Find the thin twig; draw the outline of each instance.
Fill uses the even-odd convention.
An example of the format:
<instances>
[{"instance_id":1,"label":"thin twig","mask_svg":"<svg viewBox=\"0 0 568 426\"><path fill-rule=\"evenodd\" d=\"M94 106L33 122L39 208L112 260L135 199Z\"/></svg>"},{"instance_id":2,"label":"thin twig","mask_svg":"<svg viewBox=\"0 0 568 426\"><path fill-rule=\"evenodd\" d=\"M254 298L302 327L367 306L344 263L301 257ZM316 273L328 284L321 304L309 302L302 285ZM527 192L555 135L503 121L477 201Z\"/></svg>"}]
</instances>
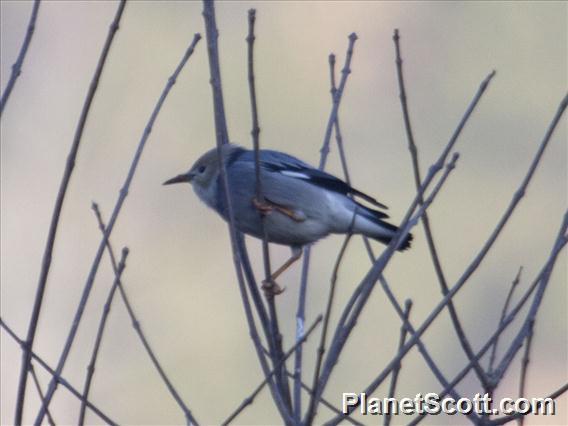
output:
<instances>
[{"instance_id":1,"label":"thin twig","mask_svg":"<svg viewBox=\"0 0 568 426\"><path fill-rule=\"evenodd\" d=\"M327 333L331 316L337 281L339 268L343 259L352 236L351 231L345 238L338 254L333 270L330 282L330 286L323 325L319 345L317 352L316 363L314 369L312 381L312 389L317 389L318 382L324 355L326 350L327 337ZM356 217L356 213L355 211L349 228L352 229ZM316 402L315 393L312 393L311 398L313 398L315 404Z\"/></svg>"},{"instance_id":2,"label":"thin twig","mask_svg":"<svg viewBox=\"0 0 568 426\"><path fill-rule=\"evenodd\" d=\"M77 398L82 401L83 399L81 393L72 386L64 377L59 374L52 368L40 357L34 352L30 350L31 358L37 361L40 366L50 374L52 375L55 380L66 388ZM85 401L86 405L104 422L110 425L117 425L117 423L112 420L98 408L89 401ZM0 318L0 327L4 329L10 336L13 339L24 349L26 342L18 337L16 333Z\"/></svg>"},{"instance_id":3,"label":"thin twig","mask_svg":"<svg viewBox=\"0 0 568 426\"><path fill-rule=\"evenodd\" d=\"M383 253L380 258L376 260L373 267L367 276L358 287L347 304L340 319L340 323L343 324L361 295L364 285L373 286L377 279L380 272L384 268L398 246L406 234L404 228L418 204L418 200L422 199L422 195L430 184L436 175L443 167L449 153L453 148L458 138L482 96L495 74L495 70L486 77L480 85L476 94L470 103L458 125L438 159L430 168L415 198L411 204L400 226L400 230L391 243ZM329 364L330 369L335 364L336 360ZM373 280L369 281L372 272ZM338 327L337 331L338 333L342 330ZM339 334L335 334L339 339ZM338 345L342 343L338 341ZM371 256L371 251L368 252Z\"/></svg>"},{"instance_id":4,"label":"thin twig","mask_svg":"<svg viewBox=\"0 0 568 426\"><path fill-rule=\"evenodd\" d=\"M260 144L259 137L260 131L256 95L254 68L254 45L255 37L254 28L256 16L255 8L248 11L248 25L249 31L246 39L248 48L247 50L248 62L248 79L251 107L252 125L252 129L251 133L253 141L255 164L256 186L256 199L262 205L265 201L262 186L260 160ZM292 408L288 381L288 377L285 374L285 364L278 361L283 357L282 346L282 337L280 332L274 295L272 291L265 292L271 318L271 331L270 335L273 366L277 363L281 366L277 374L275 375L277 384L284 399L290 409ZM265 225L265 216L259 211L262 233L262 242L263 260L265 276L265 285L276 285L272 282L271 275L270 257L267 231Z\"/></svg>"},{"instance_id":5,"label":"thin twig","mask_svg":"<svg viewBox=\"0 0 568 426\"><path fill-rule=\"evenodd\" d=\"M430 355L421 339L418 339L417 343L418 349L425 361L429 369L444 388L448 388L451 395L456 401L461 399L461 396L457 394L455 388L449 388L449 383ZM416 333L414 328L406 317L404 312L395 297L382 273L379 278L381 285L387 296L403 323L403 325L407 330L412 338ZM479 424L479 417L473 412L466 414L474 424ZM404 344L399 349L400 352Z\"/></svg>"},{"instance_id":6,"label":"thin twig","mask_svg":"<svg viewBox=\"0 0 568 426\"><path fill-rule=\"evenodd\" d=\"M502 309L501 315L500 319L499 324L501 324L507 313L510 302L513 294L520 281L520 279L523 267L521 266L518 271L511 285ZM488 369L489 375L493 371L494 365L499 339L498 337L492 346L491 351Z\"/></svg>"},{"instance_id":7,"label":"thin twig","mask_svg":"<svg viewBox=\"0 0 568 426\"><path fill-rule=\"evenodd\" d=\"M547 261L525 293L520 299L515 306L509 313L493 334L476 354L476 359L479 360L491 348L495 341L512 322L536 289L542 279L550 268L554 266L559 255L568 242L567 240L562 237L562 232L566 230L561 229L559 234L554 243L552 251ZM469 362L456 376L451 382L439 395L440 399L448 394L449 390L453 389L470 371L473 363ZM410 423L410 425L417 425L426 415L422 415Z\"/></svg>"},{"instance_id":8,"label":"thin twig","mask_svg":"<svg viewBox=\"0 0 568 426\"><path fill-rule=\"evenodd\" d=\"M268 380L280 370L280 368L290 356L298 350L308 339L310 335L321 321L323 317L319 315L314 322L308 329L302 338L298 341L287 351L270 372L268 376L263 380L247 398L245 398L238 408L221 424L223 425L227 425L233 421L247 406L251 405L256 397L268 382Z\"/></svg>"},{"instance_id":9,"label":"thin twig","mask_svg":"<svg viewBox=\"0 0 568 426\"><path fill-rule=\"evenodd\" d=\"M498 366L492 373L492 379L496 385L500 382L516 355L523 345L523 343L527 337L532 331L532 325L535 320L542 302L554 265L550 265L544 274L538 287L532 304L521 328L513 340L508 350L507 350ZM568 209L564 216L563 223L561 228L563 231L559 237L560 241L559 244L568 242L568 235L565 234L568 227Z\"/></svg>"},{"instance_id":10,"label":"thin twig","mask_svg":"<svg viewBox=\"0 0 568 426\"><path fill-rule=\"evenodd\" d=\"M509 422L523 417L532 413L517 413L492 420L489 424L494 426L505 424ZM568 390L568 383L565 384L556 391L546 397L554 400L558 398Z\"/></svg>"},{"instance_id":11,"label":"thin twig","mask_svg":"<svg viewBox=\"0 0 568 426\"><path fill-rule=\"evenodd\" d=\"M112 288L117 287L124 303L131 321L132 325L149 357L156 370L172 396L184 414L188 423L197 425L198 423L189 408L184 402L167 375L165 371L159 362L156 355L142 330L140 322L136 316L125 290L121 280L121 262L125 259L128 252L126 248L122 250L122 260L118 263L109 238L106 239L106 247L111 263L112 268L115 275L115 281ZM96 217L100 231L104 235L107 229L97 204L93 202L92 207ZM123 270L125 265L122 265Z\"/></svg>"},{"instance_id":12,"label":"thin twig","mask_svg":"<svg viewBox=\"0 0 568 426\"><path fill-rule=\"evenodd\" d=\"M46 287L52 259L52 255L61 213L67 190L75 164L76 159L86 121L91 107L103 68L105 64L125 6L125 1L123 0L119 4L101 53L84 102L68 156L52 214L45 248L43 253L40 274L25 342L22 353L22 357L17 396L16 400L15 425L21 425L22 421L28 371L31 360L30 350L32 351ZM45 401L49 403L52 395L48 388ZM38 3L33 7L38 7Z\"/></svg>"},{"instance_id":13,"label":"thin twig","mask_svg":"<svg viewBox=\"0 0 568 426\"><path fill-rule=\"evenodd\" d=\"M508 207L492 233L478 254L454 286L431 313L416 333L404 347L402 357L416 344L417 340L437 317L451 298L457 293L479 266L508 221L516 206L522 198L531 179L534 174L546 147L565 110L568 105L568 94L561 102L555 115L550 124L525 177L522 182L519 188L515 193ZM395 358L371 384L367 388L366 393L373 392L393 368L395 363L400 359ZM399 239L407 233L402 232ZM350 411L355 408L350 406Z\"/></svg>"},{"instance_id":14,"label":"thin twig","mask_svg":"<svg viewBox=\"0 0 568 426\"><path fill-rule=\"evenodd\" d=\"M222 194L227 208L227 219L232 251L232 258L237 277L238 284L250 334L262 369L265 377L269 377L270 369L265 358L248 297L241 267L243 256L241 252L241 247L245 248L243 244L239 244L239 237L235 225L234 214L230 192L230 187L222 154L222 148L229 140L223 103L221 80L218 51L218 32L216 24L214 4L213 0L203 0L203 15L205 24L207 44L210 68L210 80L212 89L216 131L217 160L220 166L220 177ZM272 380L268 380L273 399L283 419L287 422L291 422L292 418L288 407L284 401L278 389L274 384Z\"/></svg>"},{"instance_id":15,"label":"thin twig","mask_svg":"<svg viewBox=\"0 0 568 426\"><path fill-rule=\"evenodd\" d=\"M115 277L104 305L91 356L87 369L87 372L83 389L83 396L84 400L88 400L91 385L100 348L108 317L116 290L120 282L122 274L126 265L126 259L129 252L126 246L122 251L121 258L115 271ZM101 231L104 233L104 225L97 204L93 203L92 207L97 217ZM85 422L86 404L82 402L79 415L78 424L82 426ZM109 252L113 251L108 243ZM114 261L113 267L116 265Z\"/></svg>"},{"instance_id":16,"label":"thin twig","mask_svg":"<svg viewBox=\"0 0 568 426\"><path fill-rule=\"evenodd\" d=\"M354 45L358 37L354 32L349 35L349 44L347 50L344 66L341 72L342 76L339 84L333 98L332 107L326 128L323 145L320 151L321 154L319 166L321 171L325 166L329 152L329 146L334 125L337 119L337 115L339 111L340 104L347 81L348 76L351 72L351 62L354 50Z\"/></svg>"},{"instance_id":17,"label":"thin twig","mask_svg":"<svg viewBox=\"0 0 568 426\"><path fill-rule=\"evenodd\" d=\"M321 397L320 402L320 403L328 408L332 411L337 414L341 414L341 410L340 410L331 404L327 399ZM305 390L308 394L308 395L312 395L313 393L312 389L303 382L301 382L301 388ZM363 424L348 416L345 420L350 423L354 425L361 426L363 426ZM287 373L290 378L294 378L294 374L287 372L289 373Z\"/></svg>"},{"instance_id":18,"label":"thin twig","mask_svg":"<svg viewBox=\"0 0 568 426\"><path fill-rule=\"evenodd\" d=\"M217 139L221 141L221 145L229 143L228 131L225 114L222 88L218 47L218 39L219 35L216 23L214 4L214 0L203 0L204 8L202 13L204 18L207 43L209 66L210 64L210 82L213 94L214 114L214 119Z\"/></svg>"},{"instance_id":19,"label":"thin twig","mask_svg":"<svg viewBox=\"0 0 568 426\"><path fill-rule=\"evenodd\" d=\"M408 104L404 82L402 60L400 52L399 31L395 28L393 37L396 53L396 64L401 104L408 143L408 147L411 155L416 190L420 189L421 177L418 156L418 151L414 139L408 107ZM434 241L429 219L426 211L422 218L422 222L430 254L437 278L443 295L447 295L448 291L448 285ZM451 320L463 350L470 361L474 358L474 353L470 343L466 335L453 303L450 301L447 305ZM489 390L488 378L484 370L478 362L474 362L474 369L478 378L485 390Z\"/></svg>"},{"instance_id":20,"label":"thin twig","mask_svg":"<svg viewBox=\"0 0 568 426\"><path fill-rule=\"evenodd\" d=\"M251 108L252 126L251 134L253 142L255 163L256 191L256 199L261 204L265 202L262 185L260 162L260 142L259 138L260 132L256 95L254 68L254 43L255 39L254 28L256 16L256 10L251 8L248 12L248 21L249 31L246 39L248 48L248 79ZM269 248L265 226L265 216L259 211L263 236L262 241L263 256L265 275L266 282L270 281L271 273Z\"/></svg>"},{"instance_id":21,"label":"thin twig","mask_svg":"<svg viewBox=\"0 0 568 426\"><path fill-rule=\"evenodd\" d=\"M340 104L347 81L348 77L351 72L351 63L354 50L354 46L358 36L354 32L348 36L349 41L339 86L333 93L332 105L320 153L319 170L323 170L326 164L329 151L329 146L334 124L337 120ZM307 281L309 266L311 246L307 246L304 251L304 260L302 277L300 289L299 304L305 304L307 289ZM305 423L310 424L313 420L316 409L316 396L318 392L317 382L313 387L314 391L310 397L308 409L305 416ZM303 313L297 317L297 329L303 328ZM298 375L297 371L297 380L301 380L301 369Z\"/></svg>"},{"instance_id":22,"label":"thin twig","mask_svg":"<svg viewBox=\"0 0 568 426\"><path fill-rule=\"evenodd\" d=\"M347 163L346 156L343 144L343 140L339 122L339 114L336 114L334 121L334 131L340 159L341 164L345 180L348 185L352 184L351 183ZM336 96L337 92L336 80L335 73L335 59L336 59L334 54L330 54L328 59L329 63L330 73L330 92L333 102Z\"/></svg>"},{"instance_id":23,"label":"thin twig","mask_svg":"<svg viewBox=\"0 0 568 426\"><path fill-rule=\"evenodd\" d=\"M528 334L526 338L525 349L521 364L521 368L519 388L519 398L524 397L526 389L526 378L529 364L530 360L530 353L532 344L532 340L534 332L534 324L536 320L532 319L529 324L529 329ZM524 423L524 417L519 418L519 425L522 426Z\"/></svg>"},{"instance_id":24,"label":"thin twig","mask_svg":"<svg viewBox=\"0 0 568 426\"><path fill-rule=\"evenodd\" d=\"M44 400L44 394L41 388L41 386L34 367L33 363L31 363L30 366L30 372L38 393L40 400ZM47 418L50 426L55 426L55 422L50 412L50 410L47 410L46 413Z\"/></svg>"},{"instance_id":25,"label":"thin twig","mask_svg":"<svg viewBox=\"0 0 568 426\"><path fill-rule=\"evenodd\" d=\"M118 198L114 207L103 237L99 245L83 290L82 296L63 350L58 362L56 371L61 374L75 338L77 330L92 288L108 239L111 234L123 205L125 201L146 143L150 135L153 126L169 92L175 83L178 76L181 71L194 50L195 46L202 36L195 34L192 42L186 51L171 77L167 81L167 83L157 103L145 128L131 164L123 186L120 191ZM58 384L52 379L47 392L45 402L49 404ZM38 414L35 423L40 424L45 413L45 403Z\"/></svg>"},{"instance_id":26,"label":"thin twig","mask_svg":"<svg viewBox=\"0 0 568 426\"><path fill-rule=\"evenodd\" d=\"M416 225L424 212L434 200L453 168L458 157L456 152L448 164L444 173L436 185L428 199L422 205L415 215L410 217L417 205L418 195L416 196L403 221L400 230L378 259L363 279L347 304L341 316L327 357L320 376L316 398L321 396L326 385L344 347L373 289L376 282L396 250L409 233L411 228ZM439 169L432 167L420 191L422 193ZM391 362L389 372L395 366ZM412 340L416 343L415 334Z\"/></svg>"},{"instance_id":27,"label":"thin twig","mask_svg":"<svg viewBox=\"0 0 568 426\"><path fill-rule=\"evenodd\" d=\"M388 398L394 398L396 394L396 389L398 377L401 367L402 363L400 361L395 367L392 372L390 385L389 387ZM407 335L407 329L404 323L401 327L399 340L397 352L399 352L404 345ZM404 318L408 321L410 316L410 312L412 307L412 300L408 298L405 302ZM391 421L391 415L390 411L385 414L384 421L384 426L389 426Z\"/></svg>"},{"instance_id":28,"label":"thin twig","mask_svg":"<svg viewBox=\"0 0 568 426\"><path fill-rule=\"evenodd\" d=\"M0 117L1 117L5 106L19 76L20 76L24 60L34 32L40 4L40 0L35 0L33 6L25 37L21 47L16 61L12 66L11 74L0 100Z\"/></svg>"},{"instance_id":29,"label":"thin twig","mask_svg":"<svg viewBox=\"0 0 568 426\"><path fill-rule=\"evenodd\" d=\"M307 294L309 269L311 250L311 245L307 245L304 249L302 267L301 272L297 311L296 312L296 342L304 336L305 311ZM298 425L301 420L301 414L302 400L301 389L302 385L303 353L302 346L295 352L294 361L294 378L293 401L295 421Z\"/></svg>"}]
</instances>

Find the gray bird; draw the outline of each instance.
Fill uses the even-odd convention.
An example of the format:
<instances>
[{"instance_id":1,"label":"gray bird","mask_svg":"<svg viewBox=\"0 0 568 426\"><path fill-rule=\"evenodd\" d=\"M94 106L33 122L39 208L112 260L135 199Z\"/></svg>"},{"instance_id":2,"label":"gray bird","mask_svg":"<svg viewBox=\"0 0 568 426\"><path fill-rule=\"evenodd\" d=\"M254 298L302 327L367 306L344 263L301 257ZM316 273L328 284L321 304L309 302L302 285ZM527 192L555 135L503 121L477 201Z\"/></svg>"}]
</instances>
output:
<instances>
[{"instance_id":1,"label":"gray bird","mask_svg":"<svg viewBox=\"0 0 568 426\"><path fill-rule=\"evenodd\" d=\"M262 239L262 217L269 242L290 246L292 250L292 257L273 273L270 282L263 283L263 288L275 294L281 292L274 280L293 263L301 257L303 246L316 241L330 234L361 234L388 245L397 231L397 227L384 221L389 216L381 211L369 208L356 201L358 197L381 209L388 208L373 198L353 188L343 181L304 162L287 154L272 150L259 150L262 190L265 200L261 204L256 198L255 152L233 144L222 146L222 157L227 172L236 228L242 232ZM187 172L166 181L164 185L189 182L200 199L227 221L228 217L216 147L202 155ZM413 238L410 233L399 247L399 251L408 249Z\"/></svg>"}]
</instances>

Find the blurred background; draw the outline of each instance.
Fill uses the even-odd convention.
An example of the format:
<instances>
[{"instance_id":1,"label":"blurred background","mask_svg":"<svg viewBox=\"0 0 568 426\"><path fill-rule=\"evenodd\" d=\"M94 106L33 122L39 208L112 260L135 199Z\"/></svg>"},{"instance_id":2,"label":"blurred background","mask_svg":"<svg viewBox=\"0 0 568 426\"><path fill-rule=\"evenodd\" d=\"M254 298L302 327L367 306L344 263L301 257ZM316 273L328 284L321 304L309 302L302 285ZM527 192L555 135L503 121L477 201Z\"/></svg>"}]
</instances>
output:
<instances>
[{"instance_id":1,"label":"blurred background","mask_svg":"<svg viewBox=\"0 0 568 426\"><path fill-rule=\"evenodd\" d=\"M414 195L414 183L398 96L392 37L394 28L400 28L409 105L423 172L438 157L483 78L494 68L498 72L459 140L460 161L429 213L447 280L452 286L490 234L519 184L567 87L567 4L563 2L217 2L222 77L230 138L249 148L251 123L246 72L247 9L257 8L256 70L262 146L287 152L316 165L330 109L328 54L336 52L339 72L351 31L359 35L340 115L353 185L388 205L394 223L401 219ZM186 170L197 157L215 144L206 44L203 40L183 71L156 122L125 205L111 239L116 251L127 245L131 250L123 282L143 327L165 369L199 421L208 424L220 423L261 381L261 371L249 336L232 265L227 226L200 202L187 186L162 187L162 181ZM54 201L81 107L117 4L113 2L45 2L41 4L35 33L18 81L3 114L1 124L1 316L23 338L26 333ZM196 32L204 33L201 2L148 1L128 3L92 106L61 220L34 350L55 366L101 236L90 203L97 200L107 220L149 115L168 78ZM509 286L521 264L524 268L516 301L546 260L567 206L566 117L557 130L526 195L486 260L454 300L473 347L478 349L495 329ZM184 423L184 418L151 365L131 326L122 302L114 301L91 392L91 400L120 423L155 424ZM396 353L400 321L379 287L372 296L324 395L339 407L342 392L360 392ZM537 319L526 394L543 397L566 382L568 375L567 264L565 251L559 258ZM441 298L421 226L416 228L413 249L395 257L385 272L400 302L413 298L412 323L418 327ZM81 389L104 301L114 277L105 255L64 376ZM25 33L32 2L1 0L1 89L5 87ZM333 263L343 239L333 235L313 249L307 305L307 324L324 311ZM423 337L428 349L450 379L465 365L465 358L445 311ZM1 331L1 424L12 423L21 349ZM333 321L370 265L361 239L355 238L341 269ZM404 361L397 395L408 396L441 390L415 348ZM278 280L288 290L277 299L285 346L293 345L300 272L299 263ZM241 424L280 423L266 390L236 421ZM79 402L61 387L51 405L57 423L76 423ZM495 397L517 397L519 355ZM555 417L532 417L530 424L567 424L568 398L562 397ZM34 420L38 401L30 379L25 422ZM248 239L249 251L259 274L262 268L260 242ZM457 389L466 397L482 390L471 375ZM307 372L313 366L318 338L312 338L305 347ZM466 424L464 417L432 417L427 424ZM333 145L327 170L342 176L337 150ZM272 256L275 266L290 254L286 247L273 246ZM501 350L518 329L517 322L501 341ZM317 421L324 421L330 414L322 407ZM50 378L38 369L44 387ZM382 421L376 418L359 419L365 423ZM386 384L375 395L386 396ZM89 413L88 422L101 422Z\"/></svg>"}]
</instances>

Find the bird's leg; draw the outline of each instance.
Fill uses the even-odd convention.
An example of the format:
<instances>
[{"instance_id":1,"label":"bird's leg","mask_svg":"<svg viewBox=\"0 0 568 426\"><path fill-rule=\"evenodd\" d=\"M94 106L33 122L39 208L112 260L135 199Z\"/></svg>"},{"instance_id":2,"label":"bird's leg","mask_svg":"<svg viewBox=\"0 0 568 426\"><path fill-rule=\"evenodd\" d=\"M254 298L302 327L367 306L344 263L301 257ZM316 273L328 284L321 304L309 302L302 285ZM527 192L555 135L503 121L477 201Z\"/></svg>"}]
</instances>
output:
<instances>
[{"instance_id":1,"label":"bird's leg","mask_svg":"<svg viewBox=\"0 0 568 426\"><path fill-rule=\"evenodd\" d=\"M291 218L295 221L297 222L301 222L305 220L306 218L305 214L302 213L304 212L299 212L282 206L276 205L274 205L274 208L281 213Z\"/></svg>"},{"instance_id":2,"label":"bird's leg","mask_svg":"<svg viewBox=\"0 0 568 426\"><path fill-rule=\"evenodd\" d=\"M267 199L264 200L264 202L260 202L255 196L252 200L254 207L263 215L267 215L271 213L275 210L289 217L295 221L300 222L304 221L306 218L304 212L297 211L274 203Z\"/></svg>"},{"instance_id":3,"label":"bird's leg","mask_svg":"<svg viewBox=\"0 0 568 426\"><path fill-rule=\"evenodd\" d=\"M293 247L292 250L292 256L281 266L277 270L273 272L269 279L262 281L262 287L266 294L274 296L280 294L285 290L282 288L274 281L279 276L286 270L302 256L302 247Z\"/></svg>"}]
</instances>

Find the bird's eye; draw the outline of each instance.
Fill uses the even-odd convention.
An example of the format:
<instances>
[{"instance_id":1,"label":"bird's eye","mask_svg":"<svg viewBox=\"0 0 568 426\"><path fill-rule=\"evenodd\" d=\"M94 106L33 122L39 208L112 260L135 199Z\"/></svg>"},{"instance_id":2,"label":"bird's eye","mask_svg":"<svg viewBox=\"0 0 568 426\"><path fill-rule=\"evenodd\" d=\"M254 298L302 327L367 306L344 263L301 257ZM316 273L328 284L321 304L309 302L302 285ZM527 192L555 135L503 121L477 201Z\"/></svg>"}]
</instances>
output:
<instances>
[{"instance_id":1,"label":"bird's eye","mask_svg":"<svg viewBox=\"0 0 568 426\"><path fill-rule=\"evenodd\" d=\"M205 170L206 168L207 167L203 165L199 167L198 170L199 173L203 173Z\"/></svg>"}]
</instances>

